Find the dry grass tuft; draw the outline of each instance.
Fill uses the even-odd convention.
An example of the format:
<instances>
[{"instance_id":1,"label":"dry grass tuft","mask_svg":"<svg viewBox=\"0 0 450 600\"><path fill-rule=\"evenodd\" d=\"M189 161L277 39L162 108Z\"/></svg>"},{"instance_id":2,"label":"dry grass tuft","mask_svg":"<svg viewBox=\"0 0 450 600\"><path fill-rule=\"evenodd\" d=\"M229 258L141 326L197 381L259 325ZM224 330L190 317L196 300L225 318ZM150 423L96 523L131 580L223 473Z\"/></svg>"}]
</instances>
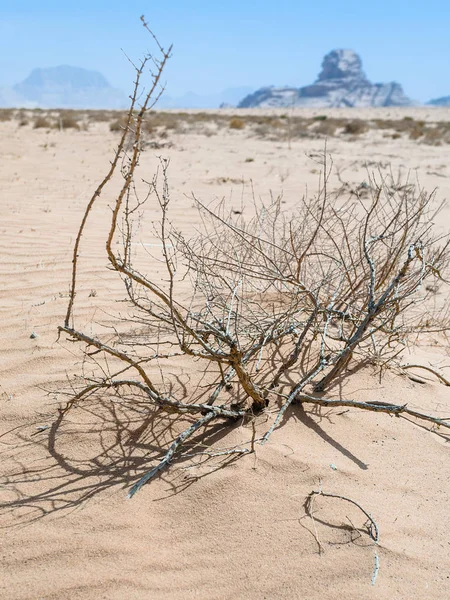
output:
<instances>
[{"instance_id":1,"label":"dry grass tuft","mask_svg":"<svg viewBox=\"0 0 450 600\"><path fill-rule=\"evenodd\" d=\"M242 119L237 117L233 117L230 122L229 124L229 128L231 129L240 130L244 129L245 125L245 121Z\"/></svg>"},{"instance_id":2,"label":"dry grass tuft","mask_svg":"<svg viewBox=\"0 0 450 600\"><path fill-rule=\"evenodd\" d=\"M115 119L109 123L109 130L112 132L121 132L125 129L126 125L126 121L124 117L119 118Z\"/></svg>"},{"instance_id":3,"label":"dry grass tuft","mask_svg":"<svg viewBox=\"0 0 450 600\"><path fill-rule=\"evenodd\" d=\"M343 133L345 134L352 135L357 136L355 135L360 135L368 131L368 124L360 119L354 119L346 123L344 127Z\"/></svg>"},{"instance_id":4,"label":"dry grass tuft","mask_svg":"<svg viewBox=\"0 0 450 600\"><path fill-rule=\"evenodd\" d=\"M52 124L50 120L44 116L39 116L34 119L33 127L36 129L42 128L46 128L50 129L52 126Z\"/></svg>"},{"instance_id":5,"label":"dry grass tuft","mask_svg":"<svg viewBox=\"0 0 450 600\"><path fill-rule=\"evenodd\" d=\"M14 116L14 109L7 109L3 108L5 109L0 109L0 121L2 121L4 122L12 120Z\"/></svg>"},{"instance_id":6,"label":"dry grass tuft","mask_svg":"<svg viewBox=\"0 0 450 600\"><path fill-rule=\"evenodd\" d=\"M59 116L58 123L55 125L61 129L73 129L80 130L80 125L78 119L80 119L80 115L74 114L70 112L61 112Z\"/></svg>"}]
</instances>

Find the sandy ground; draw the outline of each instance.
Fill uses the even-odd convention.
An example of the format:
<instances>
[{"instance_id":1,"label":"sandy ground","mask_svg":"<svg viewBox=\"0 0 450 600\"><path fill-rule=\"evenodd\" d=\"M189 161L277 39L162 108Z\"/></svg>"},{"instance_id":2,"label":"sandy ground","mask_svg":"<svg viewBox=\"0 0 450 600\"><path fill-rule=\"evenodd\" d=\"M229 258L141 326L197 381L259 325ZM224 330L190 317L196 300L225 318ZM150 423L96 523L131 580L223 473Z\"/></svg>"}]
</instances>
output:
<instances>
[{"instance_id":1,"label":"sandy ground","mask_svg":"<svg viewBox=\"0 0 450 600\"><path fill-rule=\"evenodd\" d=\"M53 392L67 388L67 379L81 372L80 355L74 346L57 338L57 326L63 322L69 286L72 244L87 200L108 166L117 137L102 123L82 132L33 130L7 121L0 124L1 219L0 224L0 398L1 505L0 596L6 599L263 599L335 598L360 599L450 598L449 475L449 435L401 419L350 410L312 411L294 407L283 427L275 432L268 444L235 461L175 462L171 469L128 502L125 491L152 463L148 453L151 435L142 434L142 419L125 404L114 409L94 402L73 413L55 439L50 428L57 415L58 400ZM318 185L317 157L323 150L323 140L295 141L290 145L248 138L243 131L227 131L213 137L172 134L173 148L145 151L141 169L150 178L160 154L169 157L174 222L187 231L194 231L199 217L188 195L192 192L205 201L224 196L238 208L250 201L252 181L256 196L282 193L287 208ZM388 140L374 134L354 141L329 140L327 149L348 180L359 184L379 162L418 179L429 190L437 188L437 201L450 198L450 146L426 146L407 139ZM76 318L87 329L97 316L116 313L120 287L108 270L103 241L110 197L106 192L92 217L82 250ZM450 414L450 390L430 377L424 385L388 373L382 381L369 369L358 372L344 383L342 393L353 398L403 402L444 417ZM304 498L321 484L323 491L348 497L360 503L376 520L381 535L377 546L364 531L365 517L357 508L338 500L319 498L315 500L315 522L305 516ZM225 439L214 434L206 441L217 447L235 445L251 437L251 426L239 424ZM450 377L450 360L443 349L417 350L424 364L434 364ZM396 118L431 109L397 109L384 118ZM449 230L450 208L444 210L440 225ZM140 232L139 242L152 243L152 233ZM270 416L263 415L256 425L263 431ZM368 117L368 111L352 111L352 116ZM325 550L319 554L317 537ZM149 220L157 216L149 207Z\"/></svg>"}]
</instances>

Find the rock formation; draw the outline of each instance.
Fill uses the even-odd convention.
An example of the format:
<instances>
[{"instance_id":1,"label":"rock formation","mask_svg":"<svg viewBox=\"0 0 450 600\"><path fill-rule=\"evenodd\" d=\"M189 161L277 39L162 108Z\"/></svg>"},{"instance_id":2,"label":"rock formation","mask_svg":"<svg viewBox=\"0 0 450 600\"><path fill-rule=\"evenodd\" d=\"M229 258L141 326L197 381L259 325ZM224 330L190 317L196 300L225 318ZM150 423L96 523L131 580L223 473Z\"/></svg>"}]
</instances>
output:
<instances>
[{"instance_id":1,"label":"rock formation","mask_svg":"<svg viewBox=\"0 0 450 600\"><path fill-rule=\"evenodd\" d=\"M410 106L414 104L409 98L404 95L401 85L395 82L385 84L379 83L374 84L369 81L362 69L362 63L360 58L353 50L340 49L332 51L323 58L322 69L316 81L311 85L299 88L282 88L270 87L262 88L244 98L238 106L242 108L251 107L287 107L291 106L310 107L370 107L393 106Z\"/></svg>"}]
</instances>

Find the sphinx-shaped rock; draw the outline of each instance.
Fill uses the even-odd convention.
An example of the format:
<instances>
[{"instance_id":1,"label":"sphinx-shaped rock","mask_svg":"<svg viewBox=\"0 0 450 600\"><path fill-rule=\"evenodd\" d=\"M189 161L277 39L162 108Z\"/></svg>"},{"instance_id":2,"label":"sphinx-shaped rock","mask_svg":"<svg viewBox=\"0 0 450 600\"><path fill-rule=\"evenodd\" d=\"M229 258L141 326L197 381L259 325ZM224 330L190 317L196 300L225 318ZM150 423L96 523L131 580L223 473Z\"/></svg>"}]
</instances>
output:
<instances>
[{"instance_id":1,"label":"sphinx-shaped rock","mask_svg":"<svg viewBox=\"0 0 450 600\"><path fill-rule=\"evenodd\" d=\"M311 85L299 88L282 88L270 87L262 88L244 98L239 104L239 107L287 107L291 106L310 107L368 107L391 106L410 106L414 104L409 98L404 95L401 85L395 82L384 84L378 83L374 84L369 81L362 69L362 60L353 50L339 49L332 51L325 56L322 63L322 69L316 81Z\"/></svg>"}]
</instances>

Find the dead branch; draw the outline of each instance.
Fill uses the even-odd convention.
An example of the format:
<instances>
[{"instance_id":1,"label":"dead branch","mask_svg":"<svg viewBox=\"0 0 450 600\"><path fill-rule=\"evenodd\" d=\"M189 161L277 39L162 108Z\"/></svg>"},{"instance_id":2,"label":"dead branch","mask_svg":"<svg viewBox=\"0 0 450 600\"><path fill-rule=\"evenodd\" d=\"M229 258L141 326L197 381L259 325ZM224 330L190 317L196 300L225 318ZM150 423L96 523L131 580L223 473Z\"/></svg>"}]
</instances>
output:
<instances>
[{"instance_id":1,"label":"dead branch","mask_svg":"<svg viewBox=\"0 0 450 600\"><path fill-rule=\"evenodd\" d=\"M131 488L128 494L128 498L131 499L142 487L146 483L156 476L160 472L166 468L169 464L174 455L182 444L200 428L208 424L213 419L217 417L217 413L213 410L201 418L188 428L181 433L173 442L163 459L150 471L145 475L135 484Z\"/></svg>"},{"instance_id":2,"label":"dead branch","mask_svg":"<svg viewBox=\"0 0 450 600\"><path fill-rule=\"evenodd\" d=\"M417 364L404 364L400 365L401 370L414 369L422 369L432 373L433 374L446 386L450 386L450 381L447 379L435 369L432 368L428 366Z\"/></svg>"},{"instance_id":3,"label":"dead branch","mask_svg":"<svg viewBox=\"0 0 450 600\"><path fill-rule=\"evenodd\" d=\"M407 405L396 405L377 401L361 402L349 400L336 400L310 396L302 393L298 395L297 400L301 402L316 404L322 406L343 406L357 408L374 412L382 412L399 416L403 414L415 417L415 418L432 422L433 424L447 428L450 428L450 420L437 418L408 408Z\"/></svg>"},{"instance_id":4,"label":"dead branch","mask_svg":"<svg viewBox=\"0 0 450 600\"><path fill-rule=\"evenodd\" d=\"M312 490L308 495L305 502L305 509L308 515L312 517L311 503L313 498L316 496L321 496L325 497L334 498L345 501L352 504L358 508L367 518L370 525L368 529L369 535L375 543L379 543L379 530L377 524L371 515L358 503L351 499L344 496L334 494L330 493L326 493L321 490Z\"/></svg>"}]
</instances>

